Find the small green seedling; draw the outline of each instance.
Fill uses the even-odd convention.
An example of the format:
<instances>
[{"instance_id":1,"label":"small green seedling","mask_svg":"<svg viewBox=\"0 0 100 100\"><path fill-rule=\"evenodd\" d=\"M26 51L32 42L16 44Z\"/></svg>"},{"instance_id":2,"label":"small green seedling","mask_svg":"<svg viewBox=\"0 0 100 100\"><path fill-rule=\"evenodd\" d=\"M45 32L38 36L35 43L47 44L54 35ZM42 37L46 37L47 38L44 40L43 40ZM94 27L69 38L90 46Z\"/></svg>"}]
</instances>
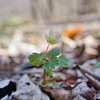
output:
<instances>
[{"instance_id":1,"label":"small green seedling","mask_svg":"<svg viewBox=\"0 0 100 100\"><path fill-rule=\"evenodd\" d=\"M43 64L44 71L42 77L43 82L42 83L44 86L46 83L46 75L52 76L52 68L53 70L56 66L60 66L65 68L69 65L69 61L67 57L66 56L61 54L61 49L59 48L53 48L52 50L48 51L49 46L52 45L56 44L61 42L61 35L53 32L55 31L52 29L49 31L49 34L45 34L45 37L47 41L48 45L46 49L46 52L44 53L33 53L28 57L29 61L32 65L37 66L37 67Z\"/></svg>"},{"instance_id":2,"label":"small green seedling","mask_svg":"<svg viewBox=\"0 0 100 100\"><path fill-rule=\"evenodd\" d=\"M91 70L93 71L97 69L98 68L100 68L100 62L98 62L95 64L94 65Z\"/></svg>"}]
</instances>

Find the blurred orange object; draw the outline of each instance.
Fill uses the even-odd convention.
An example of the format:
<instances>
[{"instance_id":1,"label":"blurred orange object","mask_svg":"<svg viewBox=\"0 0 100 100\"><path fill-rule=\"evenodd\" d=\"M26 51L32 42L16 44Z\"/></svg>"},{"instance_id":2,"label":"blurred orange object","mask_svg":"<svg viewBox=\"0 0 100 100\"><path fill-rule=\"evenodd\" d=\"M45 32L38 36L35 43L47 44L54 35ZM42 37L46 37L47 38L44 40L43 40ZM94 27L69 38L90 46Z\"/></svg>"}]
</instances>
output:
<instances>
[{"instance_id":1,"label":"blurred orange object","mask_svg":"<svg viewBox=\"0 0 100 100\"><path fill-rule=\"evenodd\" d=\"M71 38L76 35L82 33L83 29L81 24L78 24L73 27L66 27L63 32L63 35L68 37Z\"/></svg>"}]
</instances>

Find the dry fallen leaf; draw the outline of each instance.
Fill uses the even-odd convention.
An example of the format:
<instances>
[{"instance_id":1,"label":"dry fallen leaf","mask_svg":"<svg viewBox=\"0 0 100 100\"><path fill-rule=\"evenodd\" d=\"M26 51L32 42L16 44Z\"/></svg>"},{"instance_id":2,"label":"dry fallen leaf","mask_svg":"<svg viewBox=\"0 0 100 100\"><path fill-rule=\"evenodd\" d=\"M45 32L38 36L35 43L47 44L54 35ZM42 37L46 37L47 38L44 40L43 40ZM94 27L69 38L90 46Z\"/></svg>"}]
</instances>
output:
<instances>
[{"instance_id":1,"label":"dry fallen leaf","mask_svg":"<svg viewBox=\"0 0 100 100\"><path fill-rule=\"evenodd\" d=\"M77 24L73 27L66 27L63 32L63 35L71 38L75 35L82 33L83 29L81 24Z\"/></svg>"}]
</instances>

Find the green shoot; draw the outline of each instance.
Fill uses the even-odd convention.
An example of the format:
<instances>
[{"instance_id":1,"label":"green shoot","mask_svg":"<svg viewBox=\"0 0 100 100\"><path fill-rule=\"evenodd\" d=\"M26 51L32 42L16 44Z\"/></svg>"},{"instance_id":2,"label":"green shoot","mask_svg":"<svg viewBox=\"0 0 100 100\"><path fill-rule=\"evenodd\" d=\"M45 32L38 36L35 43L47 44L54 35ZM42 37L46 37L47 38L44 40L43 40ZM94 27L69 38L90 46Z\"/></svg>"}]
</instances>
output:
<instances>
[{"instance_id":1,"label":"green shoot","mask_svg":"<svg viewBox=\"0 0 100 100\"><path fill-rule=\"evenodd\" d=\"M91 70L93 71L100 67L100 62L98 62L95 64L94 65Z\"/></svg>"},{"instance_id":2,"label":"green shoot","mask_svg":"<svg viewBox=\"0 0 100 100\"><path fill-rule=\"evenodd\" d=\"M57 48L51 49L53 50L48 51L50 45L53 45L59 43L61 40L61 35L59 34L54 33L54 31L52 28L49 32L49 34L45 34L45 35L48 45L46 49L46 53L39 53L41 54L37 53L33 53L28 57L29 61L32 65L37 66L37 67L43 64L44 71L42 77L44 86L46 83L46 75L52 76L52 68L53 70L56 66L60 66L65 68L69 65L69 61L67 57L66 56L61 54L61 49Z\"/></svg>"}]
</instances>

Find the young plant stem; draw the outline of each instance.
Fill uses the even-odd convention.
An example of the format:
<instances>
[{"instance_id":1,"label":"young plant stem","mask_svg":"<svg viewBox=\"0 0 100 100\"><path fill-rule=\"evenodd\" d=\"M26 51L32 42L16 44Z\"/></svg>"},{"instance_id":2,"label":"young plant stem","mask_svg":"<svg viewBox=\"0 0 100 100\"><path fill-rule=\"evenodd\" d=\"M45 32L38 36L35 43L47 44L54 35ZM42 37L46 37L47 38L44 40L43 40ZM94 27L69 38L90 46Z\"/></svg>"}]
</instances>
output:
<instances>
[{"instance_id":1,"label":"young plant stem","mask_svg":"<svg viewBox=\"0 0 100 100\"><path fill-rule=\"evenodd\" d=\"M47 48L46 49L46 55L48 51L48 49L50 45L48 44Z\"/></svg>"},{"instance_id":2,"label":"young plant stem","mask_svg":"<svg viewBox=\"0 0 100 100\"><path fill-rule=\"evenodd\" d=\"M43 77L43 86L46 82L46 70L44 68ZM48 49L50 45L48 44L47 48L46 49L46 55L48 51Z\"/></svg>"}]
</instances>

